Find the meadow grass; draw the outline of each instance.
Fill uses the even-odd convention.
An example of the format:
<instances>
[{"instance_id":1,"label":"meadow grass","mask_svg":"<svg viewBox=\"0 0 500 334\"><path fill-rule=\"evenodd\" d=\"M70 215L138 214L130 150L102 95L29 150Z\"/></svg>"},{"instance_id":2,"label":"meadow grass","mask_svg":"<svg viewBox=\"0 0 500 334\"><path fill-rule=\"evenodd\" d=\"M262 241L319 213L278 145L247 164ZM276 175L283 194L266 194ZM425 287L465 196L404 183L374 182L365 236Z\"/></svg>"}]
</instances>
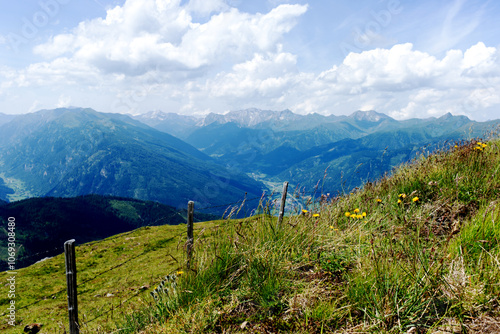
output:
<instances>
[{"instance_id":1,"label":"meadow grass","mask_svg":"<svg viewBox=\"0 0 500 334\"><path fill-rule=\"evenodd\" d=\"M319 203L311 206L313 212L286 217L279 227L274 216L262 215L243 220L229 220L220 224L213 235L197 245L193 269L177 278L175 288L168 291L155 303L117 323L118 329L125 333L356 333L427 333L500 332L500 310L498 304L500 274L499 239L500 152L498 140L482 141L474 140L461 142L431 154L422 155L410 163L400 166L388 176L346 195L333 198L324 195Z\"/></svg>"},{"instance_id":2,"label":"meadow grass","mask_svg":"<svg viewBox=\"0 0 500 334\"><path fill-rule=\"evenodd\" d=\"M79 319L82 333L110 333L116 328L115 321L123 318L124 314L140 309L143 304L152 300L148 292L161 281L163 275L174 272L183 266L183 245L185 237L186 225L145 227L98 241L87 243L76 247ZM68 318L64 253L44 261L16 271L16 326L10 326L7 322L6 312L10 300L5 289L4 295L0 297L0 312L2 319L0 330L6 333L19 333L27 325L33 323L43 323L42 333L65 333L68 329ZM195 236L206 227L211 226L217 222L206 222L195 225ZM7 272L1 272L0 277L1 282L7 282Z\"/></svg>"}]
</instances>

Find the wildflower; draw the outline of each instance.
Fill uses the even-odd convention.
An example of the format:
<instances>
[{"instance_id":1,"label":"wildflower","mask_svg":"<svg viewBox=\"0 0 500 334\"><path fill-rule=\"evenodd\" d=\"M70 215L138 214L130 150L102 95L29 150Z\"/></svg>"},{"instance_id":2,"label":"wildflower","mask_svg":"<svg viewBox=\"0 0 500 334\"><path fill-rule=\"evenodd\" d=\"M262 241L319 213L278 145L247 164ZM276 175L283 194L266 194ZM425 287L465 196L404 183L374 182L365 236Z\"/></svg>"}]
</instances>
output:
<instances>
[{"instance_id":1,"label":"wildflower","mask_svg":"<svg viewBox=\"0 0 500 334\"><path fill-rule=\"evenodd\" d=\"M357 220L358 219L362 219L363 217L363 215L359 214L361 215L356 215Z\"/></svg>"},{"instance_id":2,"label":"wildflower","mask_svg":"<svg viewBox=\"0 0 500 334\"><path fill-rule=\"evenodd\" d=\"M375 200L379 203L380 203L383 201L379 198L378 198Z\"/></svg>"},{"instance_id":3,"label":"wildflower","mask_svg":"<svg viewBox=\"0 0 500 334\"><path fill-rule=\"evenodd\" d=\"M302 214L304 214L308 213L308 210L303 209L302 212Z\"/></svg>"},{"instance_id":4,"label":"wildflower","mask_svg":"<svg viewBox=\"0 0 500 334\"><path fill-rule=\"evenodd\" d=\"M366 215L366 212L363 212L362 215L362 217L366 217L367 213Z\"/></svg>"},{"instance_id":5,"label":"wildflower","mask_svg":"<svg viewBox=\"0 0 500 334\"><path fill-rule=\"evenodd\" d=\"M351 213L349 212L345 212L345 216L348 217L352 216L351 215Z\"/></svg>"},{"instance_id":6,"label":"wildflower","mask_svg":"<svg viewBox=\"0 0 500 334\"><path fill-rule=\"evenodd\" d=\"M312 217L317 217L321 216L317 213L315 214L313 214Z\"/></svg>"},{"instance_id":7,"label":"wildflower","mask_svg":"<svg viewBox=\"0 0 500 334\"><path fill-rule=\"evenodd\" d=\"M180 270L181 271L177 271L177 275L181 275L184 274L184 271Z\"/></svg>"},{"instance_id":8,"label":"wildflower","mask_svg":"<svg viewBox=\"0 0 500 334\"><path fill-rule=\"evenodd\" d=\"M416 202L420 199L418 197L414 197L412 200L412 202Z\"/></svg>"},{"instance_id":9,"label":"wildflower","mask_svg":"<svg viewBox=\"0 0 500 334\"><path fill-rule=\"evenodd\" d=\"M329 226L330 229L334 229L334 227L333 226Z\"/></svg>"},{"instance_id":10,"label":"wildflower","mask_svg":"<svg viewBox=\"0 0 500 334\"><path fill-rule=\"evenodd\" d=\"M453 147L458 148L458 146L456 145Z\"/></svg>"},{"instance_id":11,"label":"wildflower","mask_svg":"<svg viewBox=\"0 0 500 334\"><path fill-rule=\"evenodd\" d=\"M397 203L399 204L402 203L401 199L398 199Z\"/></svg>"},{"instance_id":12,"label":"wildflower","mask_svg":"<svg viewBox=\"0 0 500 334\"><path fill-rule=\"evenodd\" d=\"M359 213L360 210L357 208L354 210L354 213Z\"/></svg>"},{"instance_id":13,"label":"wildflower","mask_svg":"<svg viewBox=\"0 0 500 334\"><path fill-rule=\"evenodd\" d=\"M399 197L404 199L405 197L406 199L406 194L402 193L398 195L400 196Z\"/></svg>"}]
</instances>

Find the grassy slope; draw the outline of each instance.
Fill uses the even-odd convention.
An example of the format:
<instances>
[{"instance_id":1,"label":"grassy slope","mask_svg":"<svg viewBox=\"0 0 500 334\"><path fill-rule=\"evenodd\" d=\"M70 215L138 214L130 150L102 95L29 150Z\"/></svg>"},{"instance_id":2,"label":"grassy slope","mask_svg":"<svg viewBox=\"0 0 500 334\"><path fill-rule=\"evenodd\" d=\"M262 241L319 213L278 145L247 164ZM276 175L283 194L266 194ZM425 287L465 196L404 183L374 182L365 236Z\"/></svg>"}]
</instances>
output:
<instances>
[{"instance_id":1,"label":"grassy slope","mask_svg":"<svg viewBox=\"0 0 500 334\"><path fill-rule=\"evenodd\" d=\"M144 308L119 325L124 332L157 333L270 332L317 333L350 332L397 333L409 331L415 333L462 332L500 332L500 310L498 303L500 272L499 226L500 210L498 203L500 192L500 143L497 139L480 150L477 142L468 142L400 167L392 175L341 198L325 199L317 209L319 217L309 215L288 217L281 228L276 229L274 219L262 217L226 226L212 242L208 242L197 255L196 272L181 277L177 283L176 293L166 293L154 307ZM345 212L353 213L355 209L361 210L354 218Z\"/></svg>"},{"instance_id":2,"label":"grassy slope","mask_svg":"<svg viewBox=\"0 0 500 334\"><path fill-rule=\"evenodd\" d=\"M81 287L80 318L90 320L114 302L114 312L84 325L84 332L90 333L118 331L122 333L156 333L273 332L316 333L351 332L396 333L410 331L425 333L442 331L499 332L500 309L498 305L500 270L499 226L500 212L500 141L496 140L480 151L476 142L469 142L400 167L390 176L349 195L337 198L326 198L312 206L308 214L286 217L281 227L277 229L275 218L262 216L216 223L221 227L206 229L204 240L196 237L194 271L180 275L172 292L160 294L159 302L154 303L148 292L163 276L180 269L183 261L176 234L184 232L184 225L155 227L77 248L80 282L84 281L103 271L144 252L148 252L117 269L101 275ZM64 288L63 259L58 257L22 270L18 274L19 305L24 305ZM54 333L66 323L64 291L54 299L48 299L18 313L23 325L31 321L46 322L45 333ZM150 289L134 298L142 285L149 285ZM215 223L200 223L197 228L213 227ZM359 208L359 217L347 217L346 212L353 213ZM132 297L121 309L115 306ZM168 257L168 253L180 260L179 264ZM4 309L7 301L0 299L0 307ZM102 297L111 292L115 297ZM1 273L0 280L5 280L5 273Z\"/></svg>"},{"instance_id":3,"label":"grassy slope","mask_svg":"<svg viewBox=\"0 0 500 334\"><path fill-rule=\"evenodd\" d=\"M105 239L101 241L92 242L76 247L79 315L83 325L82 332L93 333L109 333L115 326L115 320L122 317L121 312L130 312L144 303L152 300L148 291L161 281L162 277L179 269L183 261L182 243L185 239L186 225L168 225L142 228ZM26 308L17 310L17 326L11 327L6 322L5 312L9 302L7 288L1 288L4 292L0 298L0 306L2 317L0 324L0 331L7 333L17 333L28 324L36 322L44 324L43 333L62 333L68 328L67 313L66 284L64 254L60 255L17 271L15 304L19 307L36 303ZM196 224L195 237L202 228L215 224L211 222ZM1 272L0 281L6 282L7 272ZM114 296L106 297L109 293ZM120 267L113 268L123 263Z\"/></svg>"}]
</instances>

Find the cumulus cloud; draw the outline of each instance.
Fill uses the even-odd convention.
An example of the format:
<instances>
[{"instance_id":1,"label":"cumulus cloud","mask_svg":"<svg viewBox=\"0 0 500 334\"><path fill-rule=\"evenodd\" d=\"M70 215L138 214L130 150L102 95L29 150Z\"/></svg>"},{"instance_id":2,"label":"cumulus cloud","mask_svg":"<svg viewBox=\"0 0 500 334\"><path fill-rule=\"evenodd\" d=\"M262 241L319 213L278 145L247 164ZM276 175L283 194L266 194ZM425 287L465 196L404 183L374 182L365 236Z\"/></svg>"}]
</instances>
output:
<instances>
[{"instance_id":1,"label":"cumulus cloud","mask_svg":"<svg viewBox=\"0 0 500 334\"><path fill-rule=\"evenodd\" d=\"M307 6L295 5L280 5L268 13L253 15L241 12L234 8L230 8L221 1L214 0L206 1L190 1L186 6L182 6L179 0L172 1L160 0L127 0L124 5L108 10L106 17L80 23L71 33L56 35L47 42L34 48L34 52L49 59L65 56L70 58L74 61L91 65L103 73L123 73L127 75L140 75L160 65L166 71L188 71L219 64L227 60L241 60L256 52L273 50L276 44L296 23L295 19L307 11ZM191 15L193 12L210 13L218 10L206 23L195 23Z\"/></svg>"},{"instance_id":2,"label":"cumulus cloud","mask_svg":"<svg viewBox=\"0 0 500 334\"><path fill-rule=\"evenodd\" d=\"M229 7L224 1L220 0L190 0L187 6L188 11L194 13L204 16L208 15L214 12L217 12L227 10Z\"/></svg>"},{"instance_id":3,"label":"cumulus cloud","mask_svg":"<svg viewBox=\"0 0 500 334\"><path fill-rule=\"evenodd\" d=\"M413 49L413 45L409 43L396 45L389 49L377 49L356 53L350 53L341 64L321 73L317 78L318 82L330 87L330 91L339 97L354 95L360 100L358 109L373 98L373 93L382 94L389 94L388 99L393 98L392 114L396 117L401 118L430 115L437 110L443 111L452 108L454 113L469 113L474 112L463 107L465 101L464 97L476 87L487 92L472 94L483 102L484 107L489 100L488 106L492 106L496 98L494 92L498 90L500 76L491 76L487 82L484 81L484 73L498 73L500 66L498 55L498 50L492 47L486 47L481 41L464 52L457 50L449 50L443 59L438 59L430 54ZM373 107L380 110L380 104Z\"/></svg>"},{"instance_id":4,"label":"cumulus cloud","mask_svg":"<svg viewBox=\"0 0 500 334\"><path fill-rule=\"evenodd\" d=\"M219 73L214 80L207 81L207 86L212 96L219 97L229 97L245 98L258 96L267 97L275 97L283 92L287 90L287 84L296 80L296 56L289 53L278 53L274 54L255 54L252 59L245 62L234 65L231 72L227 73Z\"/></svg>"},{"instance_id":5,"label":"cumulus cloud","mask_svg":"<svg viewBox=\"0 0 500 334\"><path fill-rule=\"evenodd\" d=\"M298 113L349 114L358 109L374 109L388 114L399 119L438 116L447 112L466 115L473 118L483 109L498 106L499 102L500 82L498 49L487 46L480 42L466 50L450 50L440 59L430 54L417 50L409 43L395 45L389 49L377 49L356 53L351 53L340 63L318 74L300 72L297 66L297 56L286 52L255 53L251 59L234 65L230 70L220 72L213 77L200 82L189 103L190 107L210 105L210 100L223 100L229 105L228 109L234 109L245 106L253 106L267 108L289 108ZM191 85L187 90L194 92Z\"/></svg>"}]
</instances>

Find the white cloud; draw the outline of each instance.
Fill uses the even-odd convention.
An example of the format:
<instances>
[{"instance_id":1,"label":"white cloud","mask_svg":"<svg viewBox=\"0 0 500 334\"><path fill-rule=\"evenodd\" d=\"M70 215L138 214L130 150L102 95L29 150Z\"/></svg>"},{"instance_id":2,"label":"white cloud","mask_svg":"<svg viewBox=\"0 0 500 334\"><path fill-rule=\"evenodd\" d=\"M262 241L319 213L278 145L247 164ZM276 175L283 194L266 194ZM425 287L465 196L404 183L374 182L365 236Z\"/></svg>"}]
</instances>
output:
<instances>
[{"instance_id":1,"label":"white cloud","mask_svg":"<svg viewBox=\"0 0 500 334\"><path fill-rule=\"evenodd\" d=\"M340 65L336 65L318 75L314 82L302 85L303 94L309 102L297 102L296 108L302 109L302 105L315 105L320 110L328 109L325 104L329 104L337 110L341 109L343 114L370 106L377 110L388 113L397 118L422 117L432 116L450 111L456 114L465 114L473 117L482 108L487 108L500 104L498 94L500 90L500 64L497 48L487 47L482 43L477 43L464 52L457 50L449 50L443 58L439 59L427 53L413 50L413 44L407 43L394 46L390 49L377 49L356 53L350 53ZM318 103L312 91L303 91L309 87L329 93L330 98Z\"/></svg>"},{"instance_id":2,"label":"white cloud","mask_svg":"<svg viewBox=\"0 0 500 334\"><path fill-rule=\"evenodd\" d=\"M196 13L203 16L208 15L214 12L222 11L227 10L229 6L221 0L190 0L187 6L188 11L191 12Z\"/></svg>"},{"instance_id":3,"label":"white cloud","mask_svg":"<svg viewBox=\"0 0 500 334\"><path fill-rule=\"evenodd\" d=\"M219 97L227 97L246 98L258 96L267 97L275 97L283 92L288 84L296 79L296 57L289 53L279 53L275 54L255 54L251 60L238 64L234 65L230 73L219 73L213 81L207 82L207 86L212 96Z\"/></svg>"},{"instance_id":4,"label":"white cloud","mask_svg":"<svg viewBox=\"0 0 500 334\"><path fill-rule=\"evenodd\" d=\"M180 1L140 0L128 0L124 5L108 10L106 18L82 22L71 33L54 36L49 42L36 46L34 52L48 58L66 56L74 61L91 65L103 73L123 73L129 75L143 74L158 65L163 67L165 71L189 71L220 64L226 61L243 60L255 52L272 51L277 43L296 23L295 19L307 11L307 6L293 5L282 5L275 8L268 13L252 15L240 12L234 8L229 9L220 1L213 0L206 2L192 1L186 6L181 6ZM190 11L209 13L216 10L221 11L202 24L194 22Z\"/></svg>"},{"instance_id":5,"label":"white cloud","mask_svg":"<svg viewBox=\"0 0 500 334\"><path fill-rule=\"evenodd\" d=\"M59 108L67 107L71 106L71 102L72 100L70 96L67 96L63 94L64 95L60 95L56 106Z\"/></svg>"}]
</instances>

